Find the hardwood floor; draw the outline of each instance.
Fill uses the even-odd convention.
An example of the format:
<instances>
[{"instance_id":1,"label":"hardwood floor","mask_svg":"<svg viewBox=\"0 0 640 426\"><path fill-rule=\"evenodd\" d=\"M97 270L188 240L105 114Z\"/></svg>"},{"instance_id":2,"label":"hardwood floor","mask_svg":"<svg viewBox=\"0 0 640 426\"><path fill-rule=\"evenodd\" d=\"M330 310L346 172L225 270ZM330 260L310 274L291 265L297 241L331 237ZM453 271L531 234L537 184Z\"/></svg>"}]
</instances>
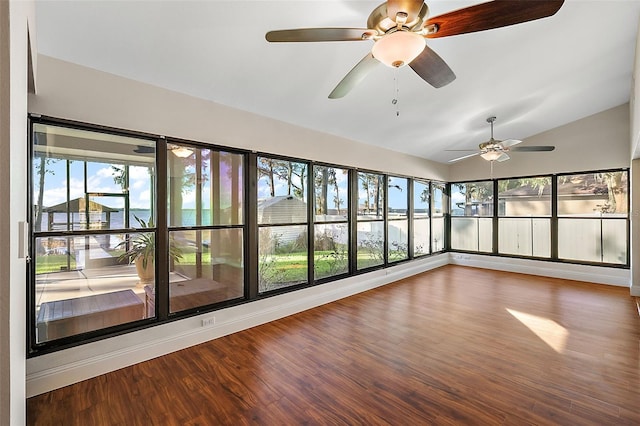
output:
<instances>
[{"instance_id":1,"label":"hardwood floor","mask_svg":"<svg viewBox=\"0 0 640 426\"><path fill-rule=\"evenodd\" d=\"M449 265L393 284L32 398L27 401L27 416L29 425L295 425L300 424L481 425L640 425L640 318L629 289Z\"/></svg>"}]
</instances>

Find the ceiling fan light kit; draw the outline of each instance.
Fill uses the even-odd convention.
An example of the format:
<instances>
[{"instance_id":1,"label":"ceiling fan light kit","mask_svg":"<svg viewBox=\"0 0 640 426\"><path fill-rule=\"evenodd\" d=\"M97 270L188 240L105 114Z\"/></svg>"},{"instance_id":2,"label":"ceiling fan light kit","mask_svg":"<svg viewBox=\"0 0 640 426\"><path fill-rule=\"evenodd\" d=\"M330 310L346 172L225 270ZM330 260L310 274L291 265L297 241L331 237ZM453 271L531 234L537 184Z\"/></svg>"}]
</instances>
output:
<instances>
[{"instance_id":1,"label":"ceiling fan light kit","mask_svg":"<svg viewBox=\"0 0 640 426\"><path fill-rule=\"evenodd\" d=\"M488 161L496 161L502 154L501 152L495 151L488 151L481 154L480 155L482 158Z\"/></svg>"},{"instance_id":2,"label":"ceiling fan light kit","mask_svg":"<svg viewBox=\"0 0 640 426\"><path fill-rule=\"evenodd\" d=\"M375 42L371 51L373 57L389 67L398 68L411 62L425 49L426 45L425 39L418 34L402 30L398 30L386 35Z\"/></svg>"},{"instance_id":3,"label":"ceiling fan light kit","mask_svg":"<svg viewBox=\"0 0 640 426\"><path fill-rule=\"evenodd\" d=\"M493 29L540 19L554 15L563 4L565 0L546 0L490 1L429 18L429 7L421 0L387 0L372 11L367 21L367 28L307 28L270 31L264 36L268 42L303 42L356 41L371 40L375 42L370 53L357 63L338 84L328 98L339 98L344 96L356 86L374 67L379 61L392 68L397 68L408 65L426 82L435 88L440 88L454 81L456 77L445 61L426 44L426 39L451 36Z\"/></svg>"}]
</instances>

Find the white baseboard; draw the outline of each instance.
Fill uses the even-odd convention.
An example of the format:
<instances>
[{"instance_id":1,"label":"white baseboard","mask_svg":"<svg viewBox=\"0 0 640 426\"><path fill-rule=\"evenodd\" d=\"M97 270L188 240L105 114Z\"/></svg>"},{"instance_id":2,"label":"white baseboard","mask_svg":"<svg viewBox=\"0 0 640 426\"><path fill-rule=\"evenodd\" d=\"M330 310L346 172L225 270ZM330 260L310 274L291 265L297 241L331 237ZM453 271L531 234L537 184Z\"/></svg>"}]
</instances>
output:
<instances>
[{"instance_id":1,"label":"white baseboard","mask_svg":"<svg viewBox=\"0 0 640 426\"><path fill-rule=\"evenodd\" d=\"M449 254L441 254L353 277L220 310L95 342L33 358L27 360L26 396L31 397L109 372L268 322L384 285L449 263ZM201 320L215 317L215 324L204 327Z\"/></svg>"},{"instance_id":2,"label":"white baseboard","mask_svg":"<svg viewBox=\"0 0 640 426\"><path fill-rule=\"evenodd\" d=\"M475 267L549 277L581 281L625 287L630 287L631 279L631 273L628 269L572 264L524 259L510 258L484 255L460 253L449 253L451 264Z\"/></svg>"}]
</instances>

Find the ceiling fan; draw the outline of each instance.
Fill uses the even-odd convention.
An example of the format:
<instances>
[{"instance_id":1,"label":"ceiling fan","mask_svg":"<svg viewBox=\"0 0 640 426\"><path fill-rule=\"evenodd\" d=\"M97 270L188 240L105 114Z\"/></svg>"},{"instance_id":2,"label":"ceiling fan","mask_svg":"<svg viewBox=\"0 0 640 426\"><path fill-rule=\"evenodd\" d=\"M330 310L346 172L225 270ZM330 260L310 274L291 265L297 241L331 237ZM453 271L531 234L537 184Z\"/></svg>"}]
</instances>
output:
<instances>
[{"instance_id":1,"label":"ceiling fan","mask_svg":"<svg viewBox=\"0 0 640 426\"><path fill-rule=\"evenodd\" d=\"M522 152L539 152L552 151L556 148L553 146L514 146L523 142L521 140L511 139L505 140L503 141L495 140L493 134L493 124L496 120L496 116L491 116L485 120L490 123L491 129L491 139L478 145L480 151L449 160L449 162L456 162L468 158L479 155L484 159L491 162L496 161L501 162L510 159L510 157L507 152L519 151ZM470 150L447 150L450 151L472 151Z\"/></svg>"},{"instance_id":2,"label":"ceiling fan","mask_svg":"<svg viewBox=\"0 0 640 426\"><path fill-rule=\"evenodd\" d=\"M266 40L270 42L301 42L356 41L371 40L375 42L372 49L338 84L328 98L341 98L357 85L376 66L381 62L390 67L397 68L408 65L423 79L435 88L440 88L452 82L457 77L443 59L427 45L425 38L437 38L493 29L553 16L563 4L565 0L497 0L468 7L440 15L432 18L428 18L429 8L422 0L388 0L371 11L366 28L305 28L270 31L266 33Z\"/></svg>"}]
</instances>

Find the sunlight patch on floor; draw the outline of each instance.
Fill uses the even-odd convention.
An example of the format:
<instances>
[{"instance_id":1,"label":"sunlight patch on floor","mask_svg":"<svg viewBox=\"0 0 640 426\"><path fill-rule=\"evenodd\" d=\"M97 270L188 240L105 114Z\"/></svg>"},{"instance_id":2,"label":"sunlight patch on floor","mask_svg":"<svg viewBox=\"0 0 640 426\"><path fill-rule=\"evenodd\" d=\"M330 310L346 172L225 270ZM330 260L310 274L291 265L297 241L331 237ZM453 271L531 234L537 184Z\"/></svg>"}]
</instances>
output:
<instances>
[{"instance_id":1,"label":"sunlight patch on floor","mask_svg":"<svg viewBox=\"0 0 640 426\"><path fill-rule=\"evenodd\" d=\"M515 318L528 328L549 346L557 352L561 354L565 352L566 343L569 333L567 329L550 319L530 314L517 311L512 309L506 308L507 311Z\"/></svg>"}]
</instances>

